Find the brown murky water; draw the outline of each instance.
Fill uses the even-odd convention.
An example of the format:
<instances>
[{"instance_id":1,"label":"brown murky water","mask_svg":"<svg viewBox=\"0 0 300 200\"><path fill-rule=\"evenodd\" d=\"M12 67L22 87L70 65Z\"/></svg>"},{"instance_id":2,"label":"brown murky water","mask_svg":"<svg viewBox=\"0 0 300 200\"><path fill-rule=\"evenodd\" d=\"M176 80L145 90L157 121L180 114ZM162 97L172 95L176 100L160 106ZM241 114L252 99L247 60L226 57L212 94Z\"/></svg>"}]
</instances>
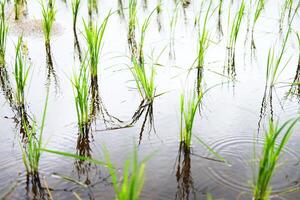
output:
<instances>
[{"instance_id":1,"label":"brown murky water","mask_svg":"<svg viewBox=\"0 0 300 200\"><path fill-rule=\"evenodd\" d=\"M130 123L141 102L139 94L135 87L132 75L128 67L130 63L130 53L127 41L127 2L124 2L125 19L116 13L110 17L104 39L104 45L101 55L98 80L102 110L93 124L88 137L82 137L78 133L72 87L70 78L79 65L78 54L75 49L70 2L66 4L62 1L56 0L57 16L51 41L53 69L49 69L41 26L41 15L40 6L37 1L28 1L27 14L19 23L10 18L10 33L8 39L6 72L8 76L1 82L0 109L0 150L0 197L7 199L48 199L44 189L46 180L54 199L75 199L73 192L77 193L82 199L114 199L114 194L107 170L89 163L46 153L42 155L40 166L40 182L27 179L22 160L19 144L19 125L14 119L15 111L9 102L13 96L9 92L15 89L13 76L14 48L18 36L23 33L32 65L28 90L26 94L27 109L30 116L35 116L37 120L41 119L47 84L50 84L50 96L44 138L46 148L87 155L95 159L102 159L103 153L100 146L106 145L116 166L121 169L127 156L132 150L134 144L139 144L138 148L141 158L158 151L147 163L146 180L141 199L206 199L208 192L216 199L251 199L251 186L254 175L253 163L257 163L253 155L254 136L258 136L257 153L259 155L263 142L263 134L269 114L273 113L274 118L283 121L296 115L300 109L297 98L286 98L286 92L290 89L283 84L278 86L271 102L265 105L266 109L261 108L264 95L265 75L268 51L271 46L280 47L283 36L279 31L279 12L282 1L268 1L266 9L259 20L255 30L256 50L251 51L249 35L247 41L247 13L243 21L236 48L235 82L229 81L224 66L226 58L227 22L227 9L230 1L224 1L223 11L221 21L223 36L218 30L218 15L216 11L209 19L209 31L213 41L205 58L204 81L207 87L219 84L205 96L200 115L196 116L194 132L226 159L229 165L214 160L212 155L194 141L190 152L180 152L179 137L179 100L182 89L193 89L197 70L189 70L197 57L197 30L194 26L194 20L201 7L199 1L193 1L184 8L180 5L172 43L170 25L176 4L170 0L163 1L161 14L152 16L149 30L146 35L145 48L146 57L157 56L164 51L158 62L156 81L157 94L166 92L155 99L153 106L153 119L146 119L146 111L139 117L133 127L113 130L109 129ZM272 181L272 191L278 195L273 199L300 199L299 184L300 179L299 162L300 145L299 128L296 129L279 162L280 164ZM287 50L284 55L284 61L291 59L280 77L280 82L291 82L295 75L299 54L295 35L292 33L287 45ZM137 37L144 20L156 6L157 1L141 1L138 6L138 20ZM101 22L110 10L114 11L118 9L118 1L99 0L99 11L94 20ZM88 19L87 6L84 2L80 9L77 32L80 46L82 50L86 49L81 18ZM299 16L296 16L293 27L298 32ZM238 4L235 0L231 7L236 11ZM8 6L8 12L13 9L12 1ZM213 8L217 7L219 1L213 1ZM74 182L61 177L70 177Z\"/></svg>"}]
</instances>

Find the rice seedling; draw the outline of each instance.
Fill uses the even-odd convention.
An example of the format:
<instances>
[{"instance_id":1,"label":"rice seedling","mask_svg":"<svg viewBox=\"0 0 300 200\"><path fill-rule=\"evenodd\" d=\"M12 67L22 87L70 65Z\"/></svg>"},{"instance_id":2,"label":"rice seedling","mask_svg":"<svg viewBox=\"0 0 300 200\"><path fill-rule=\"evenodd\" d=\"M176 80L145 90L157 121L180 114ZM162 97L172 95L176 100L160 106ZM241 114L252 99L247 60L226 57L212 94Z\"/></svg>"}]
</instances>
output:
<instances>
[{"instance_id":1,"label":"rice seedling","mask_svg":"<svg viewBox=\"0 0 300 200\"><path fill-rule=\"evenodd\" d=\"M50 44L50 40L52 29L52 27L54 23L56 14L56 10L54 8L54 2L52 3L52 7L48 6L46 6L44 1L41 2L42 15L43 19L42 21L42 25L45 41L46 46L49 46Z\"/></svg>"},{"instance_id":2,"label":"rice seedling","mask_svg":"<svg viewBox=\"0 0 300 200\"><path fill-rule=\"evenodd\" d=\"M88 67L88 63L86 59L84 59L84 60L81 64L79 74L74 74L73 77L72 81L76 110L78 123L81 133L89 123L89 114L90 110L89 97L89 90L88 73L87 69Z\"/></svg>"},{"instance_id":3,"label":"rice seedling","mask_svg":"<svg viewBox=\"0 0 300 200\"><path fill-rule=\"evenodd\" d=\"M16 85L16 100L18 104L23 105L25 102L25 97L24 92L28 77L30 67L27 62L26 55L23 54L21 49L23 41L21 36L20 38L19 36L18 41L16 47L15 59L14 70L14 74Z\"/></svg>"},{"instance_id":4,"label":"rice seedling","mask_svg":"<svg viewBox=\"0 0 300 200\"><path fill-rule=\"evenodd\" d=\"M272 187L270 186L270 182L274 174L276 167L277 162L293 131L293 129L296 124L300 119L298 116L298 118L292 119L285 122L284 124L280 126L276 123L271 120L269 122L269 127L265 135L265 140L262 152L262 155L259 161L258 171L258 175L254 183L253 190L253 200L268 200L272 192Z\"/></svg>"},{"instance_id":5,"label":"rice seedling","mask_svg":"<svg viewBox=\"0 0 300 200\"><path fill-rule=\"evenodd\" d=\"M266 80L266 86L272 88L274 87L277 81L280 74L287 65L287 62L284 66L283 69L279 71L279 68L281 64L284 53L286 49L286 45L291 31L290 28L289 28L284 39L283 44L280 50L278 55L275 58L275 53L273 48L269 49L267 61Z\"/></svg>"},{"instance_id":6,"label":"rice seedling","mask_svg":"<svg viewBox=\"0 0 300 200\"><path fill-rule=\"evenodd\" d=\"M98 72L98 67L100 56L100 52L105 31L111 12L109 12L109 13L105 18L100 26L92 24L87 25L85 21L83 21L84 25L85 33L85 38L87 43L89 59L90 61L90 71L92 78L97 76Z\"/></svg>"},{"instance_id":7,"label":"rice seedling","mask_svg":"<svg viewBox=\"0 0 300 200\"><path fill-rule=\"evenodd\" d=\"M39 169L39 165L40 159L42 152L41 150L43 146L43 134L45 123L47 108L48 102L49 90L48 88L46 98L43 110L41 126L40 126L39 130L38 130L36 122L34 121L32 125L29 126L27 123L24 123L25 131L27 138L28 142L26 147L22 148L22 159L28 174L34 175L38 174ZM36 133L39 132L39 134Z\"/></svg>"},{"instance_id":8,"label":"rice seedling","mask_svg":"<svg viewBox=\"0 0 300 200\"><path fill-rule=\"evenodd\" d=\"M111 161L111 159L108 151L105 147L104 150L105 161L97 160L91 158L70 153L53 150L41 148L41 152L42 151L67 157L84 160L95 164L103 166L107 168L111 177L112 184L114 189L117 200L138 200L141 192L143 188L145 179L145 173L146 163L149 158L149 156L141 161L139 161L137 147L135 147L133 152L130 156L125 162L123 170L123 174L122 177L118 178L118 171Z\"/></svg>"},{"instance_id":9,"label":"rice seedling","mask_svg":"<svg viewBox=\"0 0 300 200\"><path fill-rule=\"evenodd\" d=\"M144 55L143 50L145 38L146 33L148 26L149 26L151 17L155 11L155 8L145 20L142 26L140 39L139 46L139 63L143 68L144 66Z\"/></svg>"},{"instance_id":10,"label":"rice seedling","mask_svg":"<svg viewBox=\"0 0 300 200\"><path fill-rule=\"evenodd\" d=\"M192 136L194 121L196 113L200 104L201 104L203 97L203 92L202 89L198 95L194 91L191 95L190 93L187 99L186 98L184 94L181 94L180 101L180 111L181 115L180 120L180 142L184 143L186 147L190 148L191 144Z\"/></svg>"},{"instance_id":11,"label":"rice seedling","mask_svg":"<svg viewBox=\"0 0 300 200\"><path fill-rule=\"evenodd\" d=\"M209 34L207 28L207 23L208 17L212 3L212 1L210 1L210 3L205 15L203 25L200 29L199 27L198 38L198 45L197 66L199 68L203 68L204 64L204 60L205 54L207 50L209 45L209 41L210 39ZM202 33L201 31L202 29Z\"/></svg>"},{"instance_id":12,"label":"rice seedling","mask_svg":"<svg viewBox=\"0 0 300 200\"><path fill-rule=\"evenodd\" d=\"M5 17L5 1L4 1L0 3L0 64L3 65L5 64L5 59L6 45L8 30L8 26Z\"/></svg>"},{"instance_id":13,"label":"rice seedling","mask_svg":"<svg viewBox=\"0 0 300 200\"><path fill-rule=\"evenodd\" d=\"M79 8L81 1L82 0L72 0L72 8L73 24L73 31L76 32L76 26L78 14Z\"/></svg>"},{"instance_id":14,"label":"rice seedling","mask_svg":"<svg viewBox=\"0 0 300 200\"><path fill-rule=\"evenodd\" d=\"M256 4L256 8L255 10L253 22L252 29L252 38L251 47L255 49L256 47L254 40L254 32L255 26L257 22L257 21L261 14L264 9L265 5L265 0L257 0Z\"/></svg>"},{"instance_id":15,"label":"rice seedling","mask_svg":"<svg viewBox=\"0 0 300 200\"><path fill-rule=\"evenodd\" d=\"M142 98L148 102L149 103L153 102L153 101L155 97L155 86L154 82L155 76L155 71L154 66L152 66L149 73L148 74L145 68L146 67L141 66L135 58L134 57L132 62L133 66L131 69L130 67L130 69L134 77L137 87L138 90Z\"/></svg>"},{"instance_id":16,"label":"rice seedling","mask_svg":"<svg viewBox=\"0 0 300 200\"><path fill-rule=\"evenodd\" d=\"M121 179L117 177L117 170L111 162L111 160L109 154L107 150L105 150L105 157L108 168L113 186L116 196L116 200L138 200L141 192L143 188L145 180L146 159L139 162L137 148L135 147L133 152L131 156L125 162L125 164L123 170L123 175ZM119 180L121 180L120 184Z\"/></svg>"},{"instance_id":17,"label":"rice seedling","mask_svg":"<svg viewBox=\"0 0 300 200\"><path fill-rule=\"evenodd\" d=\"M229 37L227 41L227 48L229 53L228 54L228 66L234 66L235 64L235 51L237 38L239 33L241 24L244 14L245 7L245 3L244 0L241 2L239 9L234 18L231 24ZM229 8L228 22L230 22L230 10Z\"/></svg>"}]
</instances>

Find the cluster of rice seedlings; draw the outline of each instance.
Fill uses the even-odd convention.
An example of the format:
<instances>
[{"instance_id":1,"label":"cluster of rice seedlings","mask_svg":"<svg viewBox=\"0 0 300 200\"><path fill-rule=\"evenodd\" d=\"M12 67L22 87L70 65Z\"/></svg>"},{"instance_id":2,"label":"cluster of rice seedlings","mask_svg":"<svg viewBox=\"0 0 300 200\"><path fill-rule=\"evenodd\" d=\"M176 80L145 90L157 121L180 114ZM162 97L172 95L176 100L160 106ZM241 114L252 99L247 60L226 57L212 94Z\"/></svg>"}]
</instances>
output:
<instances>
[{"instance_id":1,"label":"cluster of rice seedlings","mask_svg":"<svg viewBox=\"0 0 300 200\"><path fill-rule=\"evenodd\" d=\"M254 183L253 194L253 200L268 200L270 197L272 191L272 187L270 186L270 182L274 174L276 168L277 162L280 156L292 133L294 125L300 120L300 118L295 118L297 119L292 119L287 121L283 125L279 126L271 120L269 122L269 128L265 135L265 140L261 158L260 159L258 169L258 175Z\"/></svg>"},{"instance_id":2,"label":"cluster of rice seedlings","mask_svg":"<svg viewBox=\"0 0 300 200\"><path fill-rule=\"evenodd\" d=\"M245 4L244 0L241 2L239 9L234 18L231 25L230 30L229 38L227 43L228 53L228 65L227 67L235 66L235 50L237 38L239 33L241 24L244 15L245 5ZM229 10L228 23L230 20L230 8Z\"/></svg>"},{"instance_id":3,"label":"cluster of rice seedlings","mask_svg":"<svg viewBox=\"0 0 300 200\"><path fill-rule=\"evenodd\" d=\"M81 132L83 132L87 126L89 122L89 114L90 110L89 97L89 90L88 73L87 69L88 67L88 63L85 58L85 60L81 63L79 74L74 74L72 81L74 94L75 104L77 115L78 124Z\"/></svg>"},{"instance_id":4,"label":"cluster of rice seedlings","mask_svg":"<svg viewBox=\"0 0 300 200\"><path fill-rule=\"evenodd\" d=\"M73 24L73 31L76 32L76 27L78 14L79 8L81 1L82 0L72 0L72 8Z\"/></svg>"},{"instance_id":5,"label":"cluster of rice seedlings","mask_svg":"<svg viewBox=\"0 0 300 200\"><path fill-rule=\"evenodd\" d=\"M16 47L15 61L14 68L14 74L16 85L16 100L19 105L24 105L25 101L25 96L24 94L25 88L28 78L29 71L30 67L27 62L26 55L23 54L22 49L22 37L19 37L18 40Z\"/></svg>"},{"instance_id":6,"label":"cluster of rice seedlings","mask_svg":"<svg viewBox=\"0 0 300 200\"><path fill-rule=\"evenodd\" d=\"M108 20L111 14L110 11L109 13L105 18L102 23L101 26L95 25L92 23L87 25L85 21L84 20L85 38L87 43L89 59L90 61L90 72L92 79L97 76L98 72L98 67L100 56L100 52L102 45L103 38L106 28Z\"/></svg>"},{"instance_id":7,"label":"cluster of rice seedlings","mask_svg":"<svg viewBox=\"0 0 300 200\"><path fill-rule=\"evenodd\" d=\"M56 14L56 10L54 8L54 2L52 2L52 6L46 6L44 1L41 2L42 16L43 18L42 25L45 41L46 46L50 46L50 40L52 29L52 27L54 23Z\"/></svg>"},{"instance_id":8,"label":"cluster of rice seedlings","mask_svg":"<svg viewBox=\"0 0 300 200\"><path fill-rule=\"evenodd\" d=\"M5 59L6 45L8 30L8 26L5 17L5 1L2 1L0 4L0 64L3 65L5 64Z\"/></svg>"},{"instance_id":9,"label":"cluster of rice seedlings","mask_svg":"<svg viewBox=\"0 0 300 200\"><path fill-rule=\"evenodd\" d=\"M137 148L135 147L134 151L131 156L125 162L125 164L123 170L123 174L122 179L118 178L118 172L117 170L111 162L111 159L106 149L105 153L106 163L108 167L116 197L117 200L138 200L141 192L143 188L145 180L145 175L146 160L143 160L139 162ZM120 184L119 180L121 180Z\"/></svg>"},{"instance_id":10,"label":"cluster of rice seedlings","mask_svg":"<svg viewBox=\"0 0 300 200\"><path fill-rule=\"evenodd\" d=\"M257 0L256 4L256 8L255 10L253 22L252 29L252 38L251 47L255 49L256 48L254 40L254 32L255 26L257 22L257 21L261 14L264 9L265 5L265 0Z\"/></svg>"},{"instance_id":11,"label":"cluster of rice seedlings","mask_svg":"<svg viewBox=\"0 0 300 200\"><path fill-rule=\"evenodd\" d=\"M180 142L184 143L184 144L188 149L191 145L191 143L193 132L193 128L195 116L199 106L201 104L203 97L203 93L204 92L200 91L202 93L198 94L194 92L191 94L186 98L184 94L181 94L180 103L180 111L181 115L180 120Z\"/></svg>"},{"instance_id":12,"label":"cluster of rice seedlings","mask_svg":"<svg viewBox=\"0 0 300 200\"><path fill-rule=\"evenodd\" d=\"M24 123L25 131L27 137L27 141L28 141L26 145L22 150L22 159L26 169L27 173L31 175L37 175L39 171L39 163L42 152L41 150L43 146L43 134L45 123L47 108L48 103L48 99L49 89L46 96L46 99L43 111L42 120L40 128L38 130L36 122L34 121L32 125L29 126L27 123Z\"/></svg>"},{"instance_id":13,"label":"cluster of rice seedlings","mask_svg":"<svg viewBox=\"0 0 300 200\"><path fill-rule=\"evenodd\" d=\"M131 69L130 67L130 69L134 77L137 87L138 90L142 98L150 103L151 101L152 103L155 97L155 86L154 82L155 78L155 71L154 66L152 66L149 73L147 73L146 69L138 63L136 59L134 57L132 62L133 66Z\"/></svg>"}]
</instances>

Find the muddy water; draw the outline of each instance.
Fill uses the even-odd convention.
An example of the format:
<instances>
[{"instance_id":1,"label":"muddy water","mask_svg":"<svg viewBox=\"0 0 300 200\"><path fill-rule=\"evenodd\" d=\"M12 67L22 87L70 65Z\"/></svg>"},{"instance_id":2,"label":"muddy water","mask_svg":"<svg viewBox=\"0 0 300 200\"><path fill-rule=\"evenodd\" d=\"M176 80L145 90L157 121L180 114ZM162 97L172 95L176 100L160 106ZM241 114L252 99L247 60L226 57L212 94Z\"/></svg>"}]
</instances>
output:
<instances>
[{"instance_id":1,"label":"muddy water","mask_svg":"<svg viewBox=\"0 0 300 200\"><path fill-rule=\"evenodd\" d=\"M247 14L243 21L236 48L236 81L230 81L233 77L223 72L226 59L227 22L227 9L230 1L224 1L223 12L221 18L223 35L217 30L218 18L217 12L209 18L209 29L212 41L205 59L204 80L206 88L218 84L205 96L200 115L196 116L194 134L200 137L227 160L228 164L218 162L199 144L194 141L190 152L180 152L179 137L179 97L183 89L191 89L195 86L196 70L189 70L197 56L197 30L194 26L194 19L200 9L199 3L192 2L185 9L178 5L178 17L173 36L174 44L170 49L170 24L176 6L172 0L163 1L161 16L153 15L145 43L145 55L155 58L163 51L158 63L156 80L157 94L166 93L155 99L153 106L155 132L148 120L141 134L145 112L131 128L108 130L129 123L140 103L141 99L135 87L131 73L128 68L130 64L130 54L127 41L127 2L124 2L125 19L115 13L109 20L100 61L99 74L99 87L103 114L99 114L88 137L82 138L78 133L72 87L70 80L74 70L78 69L79 63L78 55L74 49L74 40L70 2L66 5L63 1L57 0L57 16L51 43L53 70L48 70L46 54L40 23L41 16L39 2L28 1L28 15L19 23L10 18L10 31L7 50L7 71L10 81L0 85L15 88L13 76L14 48L18 36L23 33L32 65L26 99L29 115L41 119L47 85L50 84L50 93L44 139L47 148L61 151L84 154L96 159L103 159L101 145L106 145L116 166L121 169L127 156L132 150L133 144L138 144L139 153L141 157L157 152L147 164L145 186L140 199L205 199L208 192L216 199L251 199L251 188L255 170L253 167L260 153L263 142L263 134L271 108L275 119L285 120L298 114L299 106L297 98L285 98L289 88L282 84L277 87L273 96L272 105L266 104L266 112L260 113L264 94L265 75L268 49L273 46L279 50L286 28L286 21L284 27L283 34L279 33L279 12L282 1L268 1L266 10L258 21L255 32L256 51L251 51L250 43L251 35L247 35ZM103 168L92 164L46 153L42 155L40 166L40 180L28 181L21 157L19 125L14 119L15 113L9 102L10 96L6 89L0 96L1 153L0 158L0 194L8 199L40 199L47 198L46 191L40 188L39 183L44 189L46 181L54 199L75 199L74 191L83 199L114 199L114 195L107 171ZM296 192L299 186L299 128L297 128L282 156L280 163L272 182L275 199L299 199L300 192ZM291 82L295 75L298 58L298 53L295 35L291 34L284 57L284 62L291 58L287 66L279 78L279 82ZM100 0L99 5L99 14L94 16L94 20L101 21L110 10L115 11L118 7L118 1L108 1ZM155 7L156 1L149 1L147 5L139 2L137 37L143 21ZM83 29L81 18L88 19L87 6L84 2L80 9L77 32L82 50L86 48L82 33ZM296 31L300 19L296 16L293 26ZM9 4L7 13L12 13L13 5ZM232 10L236 11L238 3L232 4ZM214 0L213 9L218 4ZM119 118L123 123L111 117ZM254 153L254 143L257 149ZM208 7L205 3L204 10Z\"/></svg>"}]
</instances>

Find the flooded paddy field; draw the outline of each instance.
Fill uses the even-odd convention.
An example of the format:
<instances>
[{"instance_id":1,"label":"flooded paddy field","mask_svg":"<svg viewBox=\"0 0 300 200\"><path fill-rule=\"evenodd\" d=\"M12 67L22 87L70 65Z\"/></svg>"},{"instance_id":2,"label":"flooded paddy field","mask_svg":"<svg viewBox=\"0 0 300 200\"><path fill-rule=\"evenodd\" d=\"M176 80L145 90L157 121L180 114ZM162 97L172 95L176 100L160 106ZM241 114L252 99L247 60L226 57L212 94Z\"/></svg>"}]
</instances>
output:
<instances>
[{"instance_id":1,"label":"flooded paddy field","mask_svg":"<svg viewBox=\"0 0 300 200\"><path fill-rule=\"evenodd\" d=\"M299 0L235 0L87 0L51 0L47 1L29 0L2 0L0 6L0 88L0 199L116 199L120 200L153 199L231 199L252 200L281 199L300 200L300 128L299 124L300 92L300 37Z\"/></svg>"}]
</instances>

